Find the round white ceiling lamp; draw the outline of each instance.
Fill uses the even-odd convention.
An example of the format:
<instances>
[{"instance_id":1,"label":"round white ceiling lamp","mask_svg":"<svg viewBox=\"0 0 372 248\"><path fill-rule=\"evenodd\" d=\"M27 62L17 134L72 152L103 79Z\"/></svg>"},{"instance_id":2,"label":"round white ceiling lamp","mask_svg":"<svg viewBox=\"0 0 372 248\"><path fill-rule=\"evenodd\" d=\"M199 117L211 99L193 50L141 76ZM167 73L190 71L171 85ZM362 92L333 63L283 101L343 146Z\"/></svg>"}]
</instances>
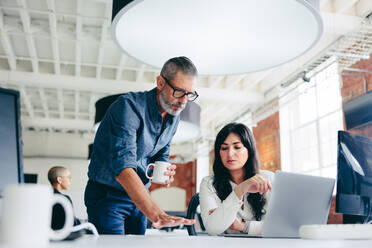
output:
<instances>
[{"instance_id":1,"label":"round white ceiling lamp","mask_svg":"<svg viewBox=\"0 0 372 248\"><path fill-rule=\"evenodd\" d=\"M165 61L172 57L179 56L187 56L194 62L200 74L205 75L221 75L238 74L263 70L283 64L301 55L313 47L320 38L323 31L323 25L319 10L319 0L189 0L185 1L165 0L113 0L113 13L112 34L113 38L120 48L130 56L148 65L161 68Z\"/></svg>"}]
</instances>

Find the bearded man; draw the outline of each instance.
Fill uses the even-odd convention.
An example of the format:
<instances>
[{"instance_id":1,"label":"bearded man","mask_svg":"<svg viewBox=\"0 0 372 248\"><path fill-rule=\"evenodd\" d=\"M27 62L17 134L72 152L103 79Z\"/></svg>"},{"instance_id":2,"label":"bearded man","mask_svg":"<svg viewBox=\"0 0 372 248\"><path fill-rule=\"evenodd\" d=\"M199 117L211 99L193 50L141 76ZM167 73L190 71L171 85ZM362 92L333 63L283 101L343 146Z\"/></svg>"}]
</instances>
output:
<instances>
[{"instance_id":1,"label":"bearded man","mask_svg":"<svg viewBox=\"0 0 372 248\"><path fill-rule=\"evenodd\" d=\"M192 225L195 221L168 215L153 201L148 191L151 183L144 173L148 164L157 161L165 161L169 162L170 144L175 133L180 119L179 115L189 101L193 101L199 96L194 89L197 78L197 70L191 60L185 57L176 57L168 60L164 65L160 74L156 79L157 87L149 91L141 92L131 92L121 95L108 109L97 131L88 171L89 179L85 191L85 204L87 208L88 220L95 225L100 234L145 234L146 228L146 217L151 221L154 227L159 228L167 226ZM168 185L173 182L176 166L171 164L165 173L169 177Z\"/></svg>"}]
</instances>

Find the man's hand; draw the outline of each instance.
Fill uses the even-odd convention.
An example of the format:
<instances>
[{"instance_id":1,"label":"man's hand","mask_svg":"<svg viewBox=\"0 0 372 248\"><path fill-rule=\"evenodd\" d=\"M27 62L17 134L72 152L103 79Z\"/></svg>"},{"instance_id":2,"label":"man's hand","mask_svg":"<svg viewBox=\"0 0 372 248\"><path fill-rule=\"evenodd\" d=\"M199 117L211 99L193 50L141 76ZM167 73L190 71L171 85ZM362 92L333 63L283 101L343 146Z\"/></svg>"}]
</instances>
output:
<instances>
[{"instance_id":1,"label":"man's hand","mask_svg":"<svg viewBox=\"0 0 372 248\"><path fill-rule=\"evenodd\" d=\"M159 214L157 221L154 222L153 221L152 226L159 229L163 227L170 227L182 225L193 225L195 222L195 220L185 219L185 218L167 215L168 214L164 213L160 215Z\"/></svg>"},{"instance_id":2,"label":"man's hand","mask_svg":"<svg viewBox=\"0 0 372 248\"><path fill-rule=\"evenodd\" d=\"M187 225L191 225L195 223L195 220L184 219L184 218L167 215L155 202L151 197L144 185L135 171L131 168L127 168L122 171L116 178L118 182L122 185L128 194L131 199L140 211L152 222L154 227L159 228L167 226L177 226L182 224ZM175 166L169 166L171 170L175 170ZM170 174L174 174L174 172Z\"/></svg>"},{"instance_id":3,"label":"man's hand","mask_svg":"<svg viewBox=\"0 0 372 248\"><path fill-rule=\"evenodd\" d=\"M176 166L175 164L171 164L171 165L167 167L167 171L164 174L164 175L169 176L169 180L166 180L167 187L171 186L170 185L174 180L174 175L176 174L175 169L176 171Z\"/></svg>"}]
</instances>

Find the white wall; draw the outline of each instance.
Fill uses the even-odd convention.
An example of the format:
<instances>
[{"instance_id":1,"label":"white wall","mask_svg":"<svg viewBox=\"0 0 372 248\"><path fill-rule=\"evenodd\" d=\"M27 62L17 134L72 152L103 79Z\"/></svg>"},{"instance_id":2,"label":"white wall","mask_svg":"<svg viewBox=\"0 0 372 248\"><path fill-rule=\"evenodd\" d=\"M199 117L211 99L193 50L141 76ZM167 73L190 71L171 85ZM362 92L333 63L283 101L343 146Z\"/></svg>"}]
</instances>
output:
<instances>
[{"instance_id":1,"label":"white wall","mask_svg":"<svg viewBox=\"0 0 372 248\"><path fill-rule=\"evenodd\" d=\"M165 211L177 211L182 212L186 211L186 192L184 189L176 187L171 187L167 188L159 188L154 190L150 193L155 202Z\"/></svg>"},{"instance_id":2,"label":"white wall","mask_svg":"<svg viewBox=\"0 0 372 248\"><path fill-rule=\"evenodd\" d=\"M43 184L50 185L47 178L47 173L50 168L54 166L63 166L69 169L71 173L72 177L72 184L70 190L63 192L70 196L72 199L76 216L81 219L87 219L86 210L84 205L84 201L83 196L85 187L88 179L87 175L88 165L88 160L70 159L64 159L42 158L24 158L24 173L33 173L38 174L38 183Z\"/></svg>"},{"instance_id":3,"label":"white wall","mask_svg":"<svg viewBox=\"0 0 372 248\"><path fill-rule=\"evenodd\" d=\"M77 134L59 133L37 132L29 131L22 131L22 137L24 146L23 147L23 157L39 157L70 158L87 159L88 155L88 145L93 142L94 136L92 135L83 135Z\"/></svg>"},{"instance_id":4,"label":"white wall","mask_svg":"<svg viewBox=\"0 0 372 248\"><path fill-rule=\"evenodd\" d=\"M65 193L71 197L74 205L75 216L83 220L87 219L86 209L84 203L84 190L88 179L87 175L88 167L88 162L87 158L88 154L88 145L92 140L92 136L84 136L77 134L69 134L25 131L22 133L23 137L23 156L24 172L38 174L38 183L50 185L47 178L47 173L50 168L54 166L63 166L67 168L71 171L72 181L71 189L62 193Z\"/></svg>"}]
</instances>

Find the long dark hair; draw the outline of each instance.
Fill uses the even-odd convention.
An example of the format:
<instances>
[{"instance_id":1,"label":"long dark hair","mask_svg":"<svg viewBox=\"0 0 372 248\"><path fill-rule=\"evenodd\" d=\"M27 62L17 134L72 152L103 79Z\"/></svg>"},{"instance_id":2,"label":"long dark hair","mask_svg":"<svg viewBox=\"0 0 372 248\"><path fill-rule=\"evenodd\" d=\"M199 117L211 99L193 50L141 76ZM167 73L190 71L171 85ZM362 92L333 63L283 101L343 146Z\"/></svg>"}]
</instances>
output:
<instances>
[{"instance_id":1,"label":"long dark hair","mask_svg":"<svg viewBox=\"0 0 372 248\"><path fill-rule=\"evenodd\" d=\"M236 123L230 123L225 126L218 134L214 146L214 151L215 157L213 165L214 177L213 185L216 190L217 194L221 201L225 200L232 191L232 187L230 183L231 175L229 171L223 164L220 155L220 150L221 146L224 142L230 133L234 133L239 136L243 145L247 148L248 152L248 159L244 166L245 174L244 180L245 180L255 175L259 172L259 158L256 149L255 141L252 132L244 124ZM263 208L266 202L266 198L262 195L258 193L250 193L247 198L248 202L253 210L253 214L256 220L260 221L263 215L266 213Z\"/></svg>"}]
</instances>

